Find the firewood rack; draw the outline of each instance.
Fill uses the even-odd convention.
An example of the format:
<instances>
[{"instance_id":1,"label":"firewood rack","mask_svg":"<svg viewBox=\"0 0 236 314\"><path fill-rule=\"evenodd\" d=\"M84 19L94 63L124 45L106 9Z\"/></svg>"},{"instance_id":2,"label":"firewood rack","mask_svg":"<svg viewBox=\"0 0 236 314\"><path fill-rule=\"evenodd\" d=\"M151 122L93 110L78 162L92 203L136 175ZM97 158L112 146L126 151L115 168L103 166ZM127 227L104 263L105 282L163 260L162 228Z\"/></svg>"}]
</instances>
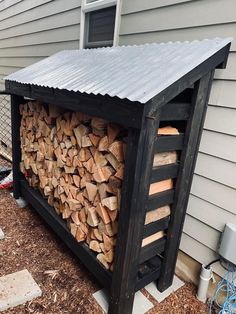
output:
<instances>
[{"instance_id":1,"label":"firewood rack","mask_svg":"<svg viewBox=\"0 0 236 314\"><path fill-rule=\"evenodd\" d=\"M49 87L22 81L10 76L6 78L6 92L11 94L12 137L13 147L14 198L23 196L51 227L103 286L107 288L110 294L109 314L127 314L132 312L134 293L151 282L156 281L158 290L163 291L172 284L177 256L194 170L199 145L213 77L215 68L225 68L230 45L228 41L177 79L144 103L127 99L121 99L117 96L87 94L76 91ZM93 254L86 245L77 242L68 229L64 221L56 214L54 210L38 192L30 187L20 171L19 164L21 159L20 138L20 118L19 105L25 102L27 98L39 100L48 103L52 103L70 110L79 111L121 124L128 128L128 141L125 166L125 175L123 183L114 270L112 274L98 262ZM154 153L173 151L179 151L179 157L178 163L152 168ZM160 207L171 203L171 216L144 226L146 212ZM148 191L151 183L161 181L169 178L174 179L175 184L173 189L149 196ZM168 137L157 136L157 129L163 121L172 122L179 126L181 131L179 135ZM166 236L142 248L142 239L160 230L166 230Z\"/></svg>"}]
</instances>

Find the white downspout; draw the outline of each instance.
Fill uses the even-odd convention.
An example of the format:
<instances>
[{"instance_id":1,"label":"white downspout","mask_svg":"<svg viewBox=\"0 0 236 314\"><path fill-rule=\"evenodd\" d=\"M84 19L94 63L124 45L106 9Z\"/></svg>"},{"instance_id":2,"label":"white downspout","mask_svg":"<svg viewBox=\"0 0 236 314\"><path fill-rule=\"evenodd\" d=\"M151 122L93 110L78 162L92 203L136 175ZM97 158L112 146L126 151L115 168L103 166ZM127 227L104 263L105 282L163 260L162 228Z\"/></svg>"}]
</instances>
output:
<instances>
[{"instance_id":1,"label":"white downspout","mask_svg":"<svg viewBox=\"0 0 236 314\"><path fill-rule=\"evenodd\" d=\"M210 280L212 277L212 271L211 267L207 268L205 268L205 265L202 265L202 269L201 271L199 283L198 288L197 295L196 295L198 300L202 302L206 303L207 298L207 294Z\"/></svg>"}]
</instances>

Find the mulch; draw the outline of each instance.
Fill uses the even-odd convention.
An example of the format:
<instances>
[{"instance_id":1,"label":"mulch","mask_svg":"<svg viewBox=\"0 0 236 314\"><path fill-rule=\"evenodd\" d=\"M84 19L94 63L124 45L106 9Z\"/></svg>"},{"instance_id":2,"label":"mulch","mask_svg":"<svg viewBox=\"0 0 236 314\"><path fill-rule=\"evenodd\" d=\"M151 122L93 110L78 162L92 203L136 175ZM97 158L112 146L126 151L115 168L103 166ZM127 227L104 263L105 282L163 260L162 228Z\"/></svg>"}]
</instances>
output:
<instances>
[{"instance_id":1,"label":"mulch","mask_svg":"<svg viewBox=\"0 0 236 314\"><path fill-rule=\"evenodd\" d=\"M38 215L30 208L19 209L14 200L6 190L0 192L0 226L4 231L6 238L0 242L0 276L15 272L26 268L31 274L42 290L42 296L30 302L4 312L6 314L27 314L31 313L38 314L74 314L78 313L83 314L99 314L103 313L100 307L93 298L92 294L101 288L97 283L93 277L71 253L67 247L55 235ZM207 306L198 301L195 297L195 287L188 283L159 304L155 299L145 291L144 293L150 300L154 304L154 308L147 313L152 314L156 313L161 314L195 314L208 313Z\"/></svg>"}]
</instances>

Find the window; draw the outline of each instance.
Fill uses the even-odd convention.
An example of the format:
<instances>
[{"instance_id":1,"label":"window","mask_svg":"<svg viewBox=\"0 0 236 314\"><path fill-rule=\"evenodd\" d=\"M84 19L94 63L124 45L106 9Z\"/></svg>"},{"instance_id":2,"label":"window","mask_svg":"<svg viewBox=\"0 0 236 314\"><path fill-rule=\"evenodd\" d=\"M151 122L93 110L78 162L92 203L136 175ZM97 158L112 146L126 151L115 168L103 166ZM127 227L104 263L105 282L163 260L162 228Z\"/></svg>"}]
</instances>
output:
<instances>
[{"instance_id":1,"label":"window","mask_svg":"<svg viewBox=\"0 0 236 314\"><path fill-rule=\"evenodd\" d=\"M85 24L85 48L95 47L108 46L112 46L113 44L114 31L115 23L115 19L116 7L111 7L102 9L90 12L86 14L85 19L86 19Z\"/></svg>"},{"instance_id":2,"label":"window","mask_svg":"<svg viewBox=\"0 0 236 314\"><path fill-rule=\"evenodd\" d=\"M82 3L81 15L80 48L90 48L111 46L117 44L117 36L118 22L117 24L119 9L119 5L120 0L84 0Z\"/></svg>"}]
</instances>

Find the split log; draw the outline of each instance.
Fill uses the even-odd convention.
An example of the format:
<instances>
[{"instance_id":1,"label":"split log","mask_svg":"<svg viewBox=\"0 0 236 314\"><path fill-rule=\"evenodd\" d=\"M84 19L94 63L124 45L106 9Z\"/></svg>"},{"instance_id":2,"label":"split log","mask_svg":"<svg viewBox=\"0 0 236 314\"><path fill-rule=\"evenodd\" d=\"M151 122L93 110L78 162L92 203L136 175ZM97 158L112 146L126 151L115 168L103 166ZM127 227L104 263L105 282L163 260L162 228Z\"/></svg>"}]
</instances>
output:
<instances>
[{"instance_id":1,"label":"split log","mask_svg":"<svg viewBox=\"0 0 236 314\"><path fill-rule=\"evenodd\" d=\"M88 233L88 225L85 223L81 222L80 225L81 230L87 235Z\"/></svg>"},{"instance_id":2,"label":"split log","mask_svg":"<svg viewBox=\"0 0 236 314\"><path fill-rule=\"evenodd\" d=\"M76 211L72 213L71 216L72 220L76 225L80 225L79 213L80 212Z\"/></svg>"},{"instance_id":3,"label":"split log","mask_svg":"<svg viewBox=\"0 0 236 314\"><path fill-rule=\"evenodd\" d=\"M119 179L123 180L124 174L124 167L122 164L118 169L114 176Z\"/></svg>"},{"instance_id":4,"label":"split log","mask_svg":"<svg viewBox=\"0 0 236 314\"><path fill-rule=\"evenodd\" d=\"M98 203L96 209L96 210L98 214L102 219L104 223L104 224L108 224L111 220L107 210L105 208L101 203Z\"/></svg>"},{"instance_id":5,"label":"split log","mask_svg":"<svg viewBox=\"0 0 236 314\"><path fill-rule=\"evenodd\" d=\"M93 176L94 180L98 183L102 183L108 181L113 172L112 171L111 167L107 166L100 168L98 168L94 171Z\"/></svg>"},{"instance_id":6,"label":"split log","mask_svg":"<svg viewBox=\"0 0 236 314\"><path fill-rule=\"evenodd\" d=\"M165 126L167 127L163 127L159 128L157 133L159 134L157 135L178 135L179 133L179 131L175 128L171 126Z\"/></svg>"},{"instance_id":7,"label":"split log","mask_svg":"<svg viewBox=\"0 0 236 314\"><path fill-rule=\"evenodd\" d=\"M117 198L116 196L113 196L109 197L102 199L102 205L105 206L112 211L113 210L114 210L118 209L118 205Z\"/></svg>"},{"instance_id":8,"label":"split log","mask_svg":"<svg viewBox=\"0 0 236 314\"><path fill-rule=\"evenodd\" d=\"M168 179L166 180L165 180L157 182L151 184L149 190L149 195L151 195L162 192L166 190L172 189L173 187L173 181L172 179Z\"/></svg>"},{"instance_id":9,"label":"split log","mask_svg":"<svg viewBox=\"0 0 236 314\"><path fill-rule=\"evenodd\" d=\"M100 253L101 251L101 249L98 241L94 240L92 240L91 242L90 240L89 247L90 249L96 252Z\"/></svg>"},{"instance_id":10,"label":"split log","mask_svg":"<svg viewBox=\"0 0 236 314\"><path fill-rule=\"evenodd\" d=\"M117 209L115 210L111 210L113 211L108 210L107 212L112 222L116 221L118 216L118 210Z\"/></svg>"},{"instance_id":11,"label":"split log","mask_svg":"<svg viewBox=\"0 0 236 314\"><path fill-rule=\"evenodd\" d=\"M73 128L75 129L73 130L78 144L80 148L81 146L82 148L82 137L88 134L88 128L82 124L80 124L77 128Z\"/></svg>"},{"instance_id":12,"label":"split log","mask_svg":"<svg viewBox=\"0 0 236 314\"><path fill-rule=\"evenodd\" d=\"M114 258L114 251L112 248L111 250L104 254L104 258L108 263L112 263Z\"/></svg>"},{"instance_id":13,"label":"split log","mask_svg":"<svg viewBox=\"0 0 236 314\"><path fill-rule=\"evenodd\" d=\"M95 166L94 161L92 157L88 160L89 161L83 162L83 165L89 173L93 173L94 171L94 164Z\"/></svg>"},{"instance_id":14,"label":"split log","mask_svg":"<svg viewBox=\"0 0 236 314\"><path fill-rule=\"evenodd\" d=\"M82 137L81 142L81 146L84 147L88 147L92 146L92 143L89 137L90 136L85 135L83 136Z\"/></svg>"},{"instance_id":15,"label":"split log","mask_svg":"<svg viewBox=\"0 0 236 314\"><path fill-rule=\"evenodd\" d=\"M113 247L114 245L114 240L113 238L108 236L104 233L103 234L103 239L104 247L106 252L110 251Z\"/></svg>"},{"instance_id":16,"label":"split log","mask_svg":"<svg viewBox=\"0 0 236 314\"><path fill-rule=\"evenodd\" d=\"M94 232L94 236L97 237L95 238L101 242L102 241L103 241L102 233L101 235L99 231L97 228L94 228L93 230Z\"/></svg>"},{"instance_id":17,"label":"split log","mask_svg":"<svg viewBox=\"0 0 236 314\"><path fill-rule=\"evenodd\" d=\"M83 148L79 150L79 156L78 154L79 161L84 162L88 160L92 157L90 152L88 148Z\"/></svg>"},{"instance_id":18,"label":"split log","mask_svg":"<svg viewBox=\"0 0 236 314\"><path fill-rule=\"evenodd\" d=\"M108 264L104 254L100 253L97 255L97 258L102 265L107 269L109 269L109 264Z\"/></svg>"},{"instance_id":19,"label":"split log","mask_svg":"<svg viewBox=\"0 0 236 314\"><path fill-rule=\"evenodd\" d=\"M74 183L76 186L77 187L79 188L80 186L80 177L77 175L73 175L73 179Z\"/></svg>"},{"instance_id":20,"label":"split log","mask_svg":"<svg viewBox=\"0 0 236 314\"><path fill-rule=\"evenodd\" d=\"M82 231L80 227L77 227L76 236L76 240L79 242L81 242L85 240L86 238L86 234Z\"/></svg>"},{"instance_id":21,"label":"split log","mask_svg":"<svg viewBox=\"0 0 236 314\"><path fill-rule=\"evenodd\" d=\"M94 227L98 226L99 222L99 220L97 215L96 208L94 207L92 207L88 209L87 218L87 222L89 226Z\"/></svg>"},{"instance_id":22,"label":"split log","mask_svg":"<svg viewBox=\"0 0 236 314\"><path fill-rule=\"evenodd\" d=\"M98 150L101 151L107 151L108 149L109 144L108 142L108 138L109 137L105 136L104 137L100 139L98 146Z\"/></svg>"},{"instance_id":23,"label":"split log","mask_svg":"<svg viewBox=\"0 0 236 314\"><path fill-rule=\"evenodd\" d=\"M110 145L108 149L109 149L109 150L119 162L123 162L124 160L123 144L124 143L120 141L116 141L114 142Z\"/></svg>"},{"instance_id":24,"label":"split log","mask_svg":"<svg viewBox=\"0 0 236 314\"><path fill-rule=\"evenodd\" d=\"M108 252L105 251L104 244L102 241L100 244L100 247L103 253L106 254Z\"/></svg>"},{"instance_id":25,"label":"split log","mask_svg":"<svg viewBox=\"0 0 236 314\"><path fill-rule=\"evenodd\" d=\"M88 135L91 142L94 147L97 148L100 140L100 137L95 135L92 133L91 133Z\"/></svg>"},{"instance_id":26,"label":"split log","mask_svg":"<svg viewBox=\"0 0 236 314\"><path fill-rule=\"evenodd\" d=\"M103 167L107 164L107 160L104 155L100 152L96 150L95 149L94 160L95 164L99 167Z\"/></svg>"},{"instance_id":27,"label":"split log","mask_svg":"<svg viewBox=\"0 0 236 314\"><path fill-rule=\"evenodd\" d=\"M115 170L119 170L117 169L120 167L120 163L116 158L115 156L110 153L108 154L106 154L105 157L107 160Z\"/></svg>"},{"instance_id":28,"label":"split log","mask_svg":"<svg viewBox=\"0 0 236 314\"><path fill-rule=\"evenodd\" d=\"M100 198L101 199L102 199L106 198L108 194L107 195L108 189L107 185L106 183L102 183L98 185L98 191Z\"/></svg>"},{"instance_id":29,"label":"split log","mask_svg":"<svg viewBox=\"0 0 236 314\"><path fill-rule=\"evenodd\" d=\"M117 191L118 189L120 190L122 184L122 180L121 180L118 178L114 176L111 176L109 179L109 188L110 188L112 189L108 191L111 193L115 191L113 190Z\"/></svg>"},{"instance_id":30,"label":"split log","mask_svg":"<svg viewBox=\"0 0 236 314\"><path fill-rule=\"evenodd\" d=\"M166 217L170 215L170 206L168 205L161 207L151 211L147 212L145 219L145 225L156 221Z\"/></svg>"},{"instance_id":31,"label":"split log","mask_svg":"<svg viewBox=\"0 0 236 314\"><path fill-rule=\"evenodd\" d=\"M81 204L75 199L68 199L66 200L71 211L76 211L80 209L81 208Z\"/></svg>"},{"instance_id":32,"label":"split log","mask_svg":"<svg viewBox=\"0 0 236 314\"><path fill-rule=\"evenodd\" d=\"M165 235L164 231L160 231L150 236L143 239L142 243L142 247L143 247L155 241L160 239L161 238Z\"/></svg>"},{"instance_id":33,"label":"split log","mask_svg":"<svg viewBox=\"0 0 236 314\"><path fill-rule=\"evenodd\" d=\"M114 232L111 224L110 223L106 224L105 225L101 219L98 224L98 229L100 233L101 234L105 233L108 236L112 237L114 234Z\"/></svg>"},{"instance_id":34,"label":"split log","mask_svg":"<svg viewBox=\"0 0 236 314\"><path fill-rule=\"evenodd\" d=\"M93 129L94 128L97 130L101 130L105 131L106 127L108 122L105 120L101 118L93 117L91 121L91 125Z\"/></svg>"},{"instance_id":35,"label":"split log","mask_svg":"<svg viewBox=\"0 0 236 314\"><path fill-rule=\"evenodd\" d=\"M117 234L122 182L124 177L124 160L127 139L125 137L127 133L118 125L100 118L92 117L79 112L66 111L53 105L48 106L36 101L32 101L20 106L21 120L20 130L22 159L20 165L21 172L25 175L31 186L40 190L44 195L49 203L62 218L67 220L67 224L72 234L79 242L84 241L97 256L97 258L105 268L113 270L113 261ZM177 162L177 152L172 152L155 154L153 167ZM147 224L170 215L170 206L165 206L146 214L145 224ZM173 187L173 180L165 180L150 185L150 193L157 193ZM169 126L159 129L158 134L162 136L178 134L178 130ZM157 239L162 234L158 233L144 239L142 244L146 245Z\"/></svg>"},{"instance_id":36,"label":"split log","mask_svg":"<svg viewBox=\"0 0 236 314\"><path fill-rule=\"evenodd\" d=\"M71 166L73 167L71 167L64 165L65 173L73 174L75 171L75 167Z\"/></svg>"},{"instance_id":37,"label":"split log","mask_svg":"<svg viewBox=\"0 0 236 314\"><path fill-rule=\"evenodd\" d=\"M109 144L112 144L118 135L120 131L120 127L118 125L114 124L108 124L107 128L108 140Z\"/></svg>"},{"instance_id":38,"label":"split log","mask_svg":"<svg viewBox=\"0 0 236 314\"><path fill-rule=\"evenodd\" d=\"M93 202L95 197L97 193L98 188L97 187L95 184L90 183L86 183L86 188L88 195L89 201Z\"/></svg>"},{"instance_id":39,"label":"split log","mask_svg":"<svg viewBox=\"0 0 236 314\"><path fill-rule=\"evenodd\" d=\"M81 222L85 223L87 219L87 215L86 214L85 209L83 206L79 212L79 217Z\"/></svg>"},{"instance_id":40,"label":"split log","mask_svg":"<svg viewBox=\"0 0 236 314\"><path fill-rule=\"evenodd\" d=\"M153 167L155 167L169 164L176 163L177 161L177 152L175 151L170 151L172 152L167 152L155 154L154 156Z\"/></svg>"},{"instance_id":41,"label":"split log","mask_svg":"<svg viewBox=\"0 0 236 314\"><path fill-rule=\"evenodd\" d=\"M70 206L65 206L64 211L63 209L62 215L63 219L66 219L70 217L72 213L72 210L68 207Z\"/></svg>"},{"instance_id":42,"label":"split log","mask_svg":"<svg viewBox=\"0 0 236 314\"><path fill-rule=\"evenodd\" d=\"M77 225L73 223L71 223L70 226L70 230L73 236L76 237L77 229Z\"/></svg>"}]
</instances>

